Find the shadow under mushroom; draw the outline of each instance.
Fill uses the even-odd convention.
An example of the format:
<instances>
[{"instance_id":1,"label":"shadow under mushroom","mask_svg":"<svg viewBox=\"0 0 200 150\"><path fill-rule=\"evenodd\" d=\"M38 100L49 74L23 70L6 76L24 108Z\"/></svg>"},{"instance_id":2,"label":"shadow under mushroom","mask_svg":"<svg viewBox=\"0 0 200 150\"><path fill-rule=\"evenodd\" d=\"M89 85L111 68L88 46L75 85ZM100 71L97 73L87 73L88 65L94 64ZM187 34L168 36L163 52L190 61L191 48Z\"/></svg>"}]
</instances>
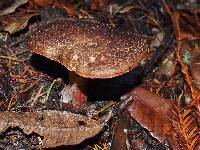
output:
<instances>
[{"instance_id":1,"label":"shadow under mushroom","mask_svg":"<svg viewBox=\"0 0 200 150\"><path fill-rule=\"evenodd\" d=\"M82 92L83 92L87 95L88 101L97 101L113 100L117 100L123 95L127 93L141 82L142 77L141 75L143 74L144 68L143 66L140 66L133 69L129 72L117 77L106 79L92 79L86 78L79 76L79 78L81 78L86 81L86 86L84 89L83 86L78 85ZM54 78L62 78L66 84L69 84L69 72L64 66L57 62L51 60L43 56L37 54L33 54L31 58L31 64L32 64L34 68L47 74L53 77Z\"/></svg>"}]
</instances>

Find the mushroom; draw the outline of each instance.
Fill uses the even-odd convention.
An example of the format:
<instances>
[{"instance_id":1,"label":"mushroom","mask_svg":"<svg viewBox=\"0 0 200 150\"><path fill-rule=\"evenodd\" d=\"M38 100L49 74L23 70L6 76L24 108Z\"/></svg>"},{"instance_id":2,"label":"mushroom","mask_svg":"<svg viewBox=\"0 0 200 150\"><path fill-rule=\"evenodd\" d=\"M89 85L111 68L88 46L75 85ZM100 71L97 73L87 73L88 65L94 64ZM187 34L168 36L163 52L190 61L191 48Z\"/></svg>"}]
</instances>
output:
<instances>
[{"instance_id":1,"label":"mushroom","mask_svg":"<svg viewBox=\"0 0 200 150\"><path fill-rule=\"evenodd\" d=\"M141 61L145 58L149 56L150 47L147 39L135 33L131 32L126 32L115 29L108 25L103 23L94 22L77 19L72 19L62 18L54 21L41 28L36 32L32 34L29 40L28 45L32 52L39 54L64 65L69 71L72 71L81 76L87 78L100 78L98 79L112 78L124 74L128 72L134 68L140 65Z\"/></svg>"}]
</instances>

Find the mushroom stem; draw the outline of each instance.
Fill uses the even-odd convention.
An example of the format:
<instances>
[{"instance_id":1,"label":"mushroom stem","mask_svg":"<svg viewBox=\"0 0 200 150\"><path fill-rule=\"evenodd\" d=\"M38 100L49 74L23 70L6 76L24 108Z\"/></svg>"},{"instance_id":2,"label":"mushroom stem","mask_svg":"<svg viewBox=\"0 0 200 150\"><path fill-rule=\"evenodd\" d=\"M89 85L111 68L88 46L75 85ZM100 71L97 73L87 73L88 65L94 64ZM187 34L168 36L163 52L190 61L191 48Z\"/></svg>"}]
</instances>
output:
<instances>
[{"instance_id":1,"label":"mushroom stem","mask_svg":"<svg viewBox=\"0 0 200 150\"><path fill-rule=\"evenodd\" d=\"M70 85L71 83L71 85L76 83L79 88L81 91L85 91L87 87L87 83L86 85L88 79L80 76L74 72L70 71L68 73L68 80Z\"/></svg>"},{"instance_id":2,"label":"mushroom stem","mask_svg":"<svg viewBox=\"0 0 200 150\"><path fill-rule=\"evenodd\" d=\"M72 94L72 102L74 106L79 108L85 105L87 100L87 96L86 96L85 92L87 88L87 78L82 77L73 72L69 71L68 77L69 85L71 86Z\"/></svg>"}]
</instances>

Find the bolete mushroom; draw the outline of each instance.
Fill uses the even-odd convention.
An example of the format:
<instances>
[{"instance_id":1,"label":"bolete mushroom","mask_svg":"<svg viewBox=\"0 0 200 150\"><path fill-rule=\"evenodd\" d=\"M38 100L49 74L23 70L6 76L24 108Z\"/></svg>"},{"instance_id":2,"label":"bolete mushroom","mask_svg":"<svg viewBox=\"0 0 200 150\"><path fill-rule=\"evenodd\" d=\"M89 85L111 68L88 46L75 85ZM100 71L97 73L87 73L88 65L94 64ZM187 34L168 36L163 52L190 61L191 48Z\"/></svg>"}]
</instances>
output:
<instances>
[{"instance_id":1,"label":"bolete mushroom","mask_svg":"<svg viewBox=\"0 0 200 150\"><path fill-rule=\"evenodd\" d=\"M78 20L62 18L54 21L41 28L36 32L32 34L28 43L29 47L31 51L38 54L60 63L65 66L68 70L73 71L79 75L83 77L90 78L112 78L123 74L131 70L139 65L143 59L147 57L149 53L150 47L147 39L135 33L131 32L126 32L117 30L106 24L102 23L93 22L77 19Z\"/></svg>"}]
</instances>

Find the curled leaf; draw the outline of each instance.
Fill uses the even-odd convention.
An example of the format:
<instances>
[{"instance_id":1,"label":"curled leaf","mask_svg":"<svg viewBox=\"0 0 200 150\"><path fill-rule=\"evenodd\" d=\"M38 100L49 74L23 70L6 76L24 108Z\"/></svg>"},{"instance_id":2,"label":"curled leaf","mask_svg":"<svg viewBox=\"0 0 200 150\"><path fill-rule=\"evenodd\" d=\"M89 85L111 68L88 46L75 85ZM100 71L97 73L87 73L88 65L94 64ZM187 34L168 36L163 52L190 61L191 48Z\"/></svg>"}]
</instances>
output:
<instances>
[{"instance_id":1,"label":"curled leaf","mask_svg":"<svg viewBox=\"0 0 200 150\"><path fill-rule=\"evenodd\" d=\"M82 115L65 112L53 111L47 111L25 112L10 112L6 111L4 112L0 112L0 131L3 132L10 127L18 127L23 130L24 133L28 135L34 132L38 134L43 137L43 141L42 146L44 148L51 147L55 147L63 145L73 145L78 144L85 140L85 139L90 138L94 136L100 132L103 127L104 124L92 119L90 119L87 117Z\"/></svg>"}]
</instances>

